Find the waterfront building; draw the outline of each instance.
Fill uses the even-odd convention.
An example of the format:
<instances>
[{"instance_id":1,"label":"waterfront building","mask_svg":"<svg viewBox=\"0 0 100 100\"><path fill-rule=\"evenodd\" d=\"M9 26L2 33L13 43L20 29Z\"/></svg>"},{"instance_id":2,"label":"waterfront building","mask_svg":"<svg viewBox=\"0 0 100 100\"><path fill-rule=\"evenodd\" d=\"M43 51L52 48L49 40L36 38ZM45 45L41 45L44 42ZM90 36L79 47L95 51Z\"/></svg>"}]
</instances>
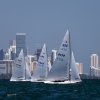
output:
<instances>
[{"instance_id":1,"label":"waterfront building","mask_svg":"<svg viewBox=\"0 0 100 100\"><path fill-rule=\"evenodd\" d=\"M90 57L90 76L93 76L100 77L100 67L98 67L99 65L99 58L97 54L92 54Z\"/></svg>"},{"instance_id":2,"label":"waterfront building","mask_svg":"<svg viewBox=\"0 0 100 100\"><path fill-rule=\"evenodd\" d=\"M100 68L97 68L90 66L90 76L93 76L100 77Z\"/></svg>"},{"instance_id":3,"label":"waterfront building","mask_svg":"<svg viewBox=\"0 0 100 100\"><path fill-rule=\"evenodd\" d=\"M14 67L14 60L0 60L1 67L4 67L4 70L6 67L6 71L3 71L7 74L12 74L12 71Z\"/></svg>"},{"instance_id":4,"label":"waterfront building","mask_svg":"<svg viewBox=\"0 0 100 100\"><path fill-rule=\"evenodd\" d=\"M99 64L99 60L98 62L99 59L97 54L92 54L90 57L90 66L97 68L98 68Z\"/></svg>"},{"instance_id":5,"label":"waterfront building","mask_svg":"<svg viewBox=\"0 0 100 100\"><path fill-rule=\"evenodd\" d=\"M31 70L31 74L33 74L36 67L38 63L37 61L33 61L32 63L31 61L31 67L32 65Z\"/></svg>"},{"instance_id":6,"label":"waterfront building","mask_svg":"<svg viewBox=\"0 0 100 100\"><path fill-rule=\"evenodd\" d=\"M29 67L30 73L33 65L32 64L33 61L35 61L35 56L31 55L27 55L27 62Z\"/></svg>"},{"instance_id":7,"label":"waterfront building","mask_svg":"<svg viewBox=\"0 0 100 100\"><path fill-rule=\"evenodd\" d=\"M5 62L0 61L0 76L2 74L6 74L6 66Z\"/></svg>"},{"instance_id":8,"label":"waterfront building","mask_svg":"<svg viewBox=\"0 0 100 100\"><path fill-rule=\"evenodd\" d=\"M84 64L80 63L77 62L76 64L78 71L79 74L83 74L83 65Z\"/></svg>"}]
</instances>

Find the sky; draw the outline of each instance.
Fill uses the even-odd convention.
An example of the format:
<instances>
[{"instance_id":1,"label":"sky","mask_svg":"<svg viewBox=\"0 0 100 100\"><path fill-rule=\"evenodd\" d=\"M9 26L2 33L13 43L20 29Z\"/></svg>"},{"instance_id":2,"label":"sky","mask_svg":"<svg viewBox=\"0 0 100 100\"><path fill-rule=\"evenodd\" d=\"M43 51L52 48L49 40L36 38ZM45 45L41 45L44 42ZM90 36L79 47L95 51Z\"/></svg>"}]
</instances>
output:
<instances>
[{"instance_id":1,"label":"sky","mask_svg":"<svg viewBox=\"0 0 100 100\"><path fill-rule=\"evenodd\" d=\"M72 48L75 58L76 62L83 63L83 72L89 74L90 60L90 55L94 53L99 55L98 56L100 57L100 7L100 0L0 0L0 49L2 49L2 48L6 51L8 50L9 44L9 40L17 39L16 38L16 33L26 33L26 45L28 49L29 54L34 54L35 50L36 50L38 45L42 45L45 43L47 44L47 48L49 56L51 55L51 50L54 48L58 50L61 44L63 38L68 28L70 30L71 38L71 44Z\"/></svg>"}]
</instances>

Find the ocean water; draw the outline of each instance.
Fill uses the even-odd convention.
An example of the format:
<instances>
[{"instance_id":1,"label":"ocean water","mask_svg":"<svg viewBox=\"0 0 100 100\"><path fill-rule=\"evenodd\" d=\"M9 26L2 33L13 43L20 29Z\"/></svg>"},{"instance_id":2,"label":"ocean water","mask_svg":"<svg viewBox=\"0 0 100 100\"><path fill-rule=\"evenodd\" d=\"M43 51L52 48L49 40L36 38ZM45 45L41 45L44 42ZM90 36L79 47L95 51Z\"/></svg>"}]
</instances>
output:
<instances>
[{"instance_id":1,"label":"ocean water","mask_svg":"<svg viewBox=\"0 0 100 100\"><path fill-rule=\"evenodd\" d=\"M8 80L0 80L0 100L100 100L100 80L92 79L90 80L82 80L82 83L76 84L62 84L64 85L58 84L46 84L39 82L41 83L29 82L11 82Z\"/></svg>"}]
</instances>

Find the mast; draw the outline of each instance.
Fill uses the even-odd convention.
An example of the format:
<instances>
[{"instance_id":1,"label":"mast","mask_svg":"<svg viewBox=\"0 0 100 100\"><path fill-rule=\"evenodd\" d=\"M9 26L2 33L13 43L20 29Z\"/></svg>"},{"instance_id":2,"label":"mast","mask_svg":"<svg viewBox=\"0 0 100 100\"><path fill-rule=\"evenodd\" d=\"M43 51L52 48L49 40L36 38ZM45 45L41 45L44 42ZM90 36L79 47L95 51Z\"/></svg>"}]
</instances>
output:
<instances>
[{"instance_id":1,"label":"mast","mask_svg":"<svg viewBox=\"0 0 100 100\"><path fill-rule=\"evenodd\" d=\"M26 78L26 58L25 60L25 80Z\"/></svg>"},{"instance_id":2,"label":"mast","mask_svg":"<svg viewBox=\"0 0 100 100\"><path fill-rule=\"evenodd\" d=\"M69 80L71 83L71 69L70 64L71 66L70 62L71 64L71 48L70 37L70 33L68 29L69 35Z\"/></svg>"}]
</instances>

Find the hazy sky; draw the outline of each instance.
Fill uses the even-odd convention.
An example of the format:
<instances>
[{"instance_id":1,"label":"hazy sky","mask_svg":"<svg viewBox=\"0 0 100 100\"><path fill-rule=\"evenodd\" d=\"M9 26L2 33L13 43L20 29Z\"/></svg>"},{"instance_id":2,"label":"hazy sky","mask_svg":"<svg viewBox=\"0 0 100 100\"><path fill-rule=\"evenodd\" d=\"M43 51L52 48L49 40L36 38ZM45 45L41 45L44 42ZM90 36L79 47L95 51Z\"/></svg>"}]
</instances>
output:
<instances>
[{"instance_id":1,"label":"hazy sky","mask_svg":"<svg viewBox=\"0 0 100 100\"><path fill-rule=\"evenodd\" d=\"M51 53L51 49L55 48L58 50L61 44L63 38L68 28L70 29L71 37L72 50L73 50L76 62L84 63L83 64L83 68L85 73L89 73L90 59L90 55L93 53L97 53L100 57L100 0L0 0L0 49L2 48L7 51L9 44L9 40L15 39L16 35L16 33L26 33L26 40L29 51L29 54L33 54L36 49L36 45L38 44L43 45L44 42L45 44L46 42L48 51L49 57Z\"/></svg>"}]
</instances>

